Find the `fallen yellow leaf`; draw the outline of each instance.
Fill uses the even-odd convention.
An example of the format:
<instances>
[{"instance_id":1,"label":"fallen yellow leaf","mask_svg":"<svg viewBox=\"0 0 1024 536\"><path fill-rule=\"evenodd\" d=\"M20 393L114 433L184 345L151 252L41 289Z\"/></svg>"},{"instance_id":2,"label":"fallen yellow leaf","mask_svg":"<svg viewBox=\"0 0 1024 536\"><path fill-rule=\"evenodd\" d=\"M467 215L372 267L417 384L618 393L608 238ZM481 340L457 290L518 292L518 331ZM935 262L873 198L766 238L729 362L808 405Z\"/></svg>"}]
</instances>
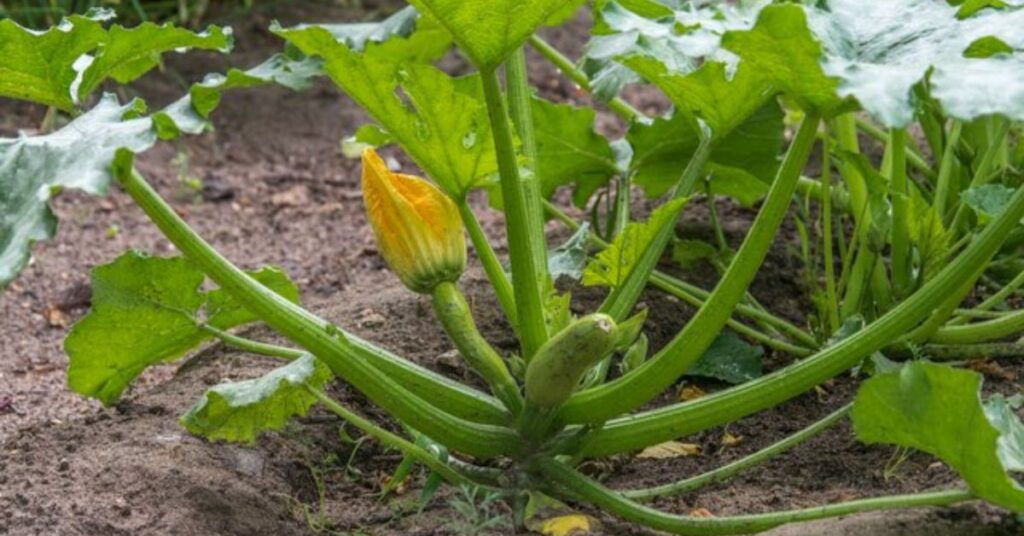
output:
<instances>
[{"instance_id":1,"label":"fallen yellow leaf","mask_svg":"<svg viewBox=\"0 0 1024 536\"><path fill-rule=\"evenodd\" d=\"M699 387L693 385L689 385L680 389L678 397L680 401L688 401L700 398L706 395L706 392Z\"/></svg>"},{"instance_id":2,"label":"fallen yellow leaf","mask_svg":"<svg viewBox=\"0 0 1024 536\"><path fill-rule=\"evenodd\" d=\"M739 444L743 441L743 437L734 435L728 432L724 432L721 439L721 444L724 446L731 446Z\"/></svg>"},{"instance_id":3,"label":"fallen yellow leaf","mask_svg":"<svg viewBox=\"0 0 1024 536\"><path fill-rule=\"evenodd\" d=\"M538 531L545 536L576 536L589 535L595 527L590 517L580 514L572 514L552 518L542 521Z\"/></svg>"},{"instance_id":4,"label":"fallen yellow leaf","mask_svg":"<svg viewBox=\"0 0 1024 536\"><path fill-rule=\"evenodd\" d=\"M711 518L716 517L710 511L705 508L695 508L689 512L690 517L705 518Z\"/></svg>"},{"instance_id":5,"label":"fallen yellow leaf","mask_svg":"<svg viewBox=\"0 0 1024 536\"><path fill-rule=\"evenodd\" d=\"M665 459L679 457L685 457L699 455L701 451L700 445L689 443L682 443L674 441L670 441L648 447L638 454L636 458L659 459Z\"/></svg>"}]
</instances>

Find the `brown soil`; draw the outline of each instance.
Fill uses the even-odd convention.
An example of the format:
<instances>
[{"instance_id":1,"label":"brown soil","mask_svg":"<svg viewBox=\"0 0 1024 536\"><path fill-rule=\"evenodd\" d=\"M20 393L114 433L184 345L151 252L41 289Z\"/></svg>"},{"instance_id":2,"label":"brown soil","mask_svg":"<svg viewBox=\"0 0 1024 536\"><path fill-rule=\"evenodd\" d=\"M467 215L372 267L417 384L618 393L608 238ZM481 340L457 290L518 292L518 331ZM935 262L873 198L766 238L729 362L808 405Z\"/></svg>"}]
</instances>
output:
<instances>
[{"instance_id":1,"label":"brown soil","mask_svg":"<svg viewBox=\"0 0 1024 536\"><path fill-rule=\"evenodd\" d=\"M467 522L452 506L460 492L446 488L421 514L416 507L422 476L397 497L379 501L380 485L401 457L369 440L357 446L339 439L340 422L320 411L250 446L214 444L189 436L175 421L208 386L225 380L256 377L274 363L213 345L185 363L166 365L148 372L119 406L106 410L69 392L64 384L65 359L60 344L68 325L83 316L89 305L87 270L130 247L170 256L172 248L122 193L101 199L65 194L54 205L63 222L59 238L35 247L35 262L0 299L0 534L26 535L417 534L467 534ZM470 380L467 370L444 355L451 349L429 313L429 303L398 286L379 260L360 206L357 165L338 154L338 141L367 120L360 111L325 83L300 95L271 87L231 93L214 117L218 131L176 145L164 144L143 156L139 167L213 245L244 266L281 265L299 282L309 307L341 326L444 373ZM859 445L843 424L780 457L722 484L654 504L682 514L702 507L717 515L758 512L823 504L847 499L938 488L957 482L955 475L926 455L915 454L891 474L882 474L893 449ZM721 446L722 428L686 439L703 447L699 456L669 460L610 459L587 463L585 469L615 487L638 487L677 479L734 460L808 424L849 400L856 382L845 376L777 408L732 424L727 432L743 439L734 446ZM230 65L251 66L280 46L265 30L272 16L286 23L302 20L357 20L379 6L365 1L363 10L305 4L229 22L236 28L237 50L229 59L203 54L171 59L165 72L148 77L135 88L155 106L181 94L180 79L191 81ZM951 508L867 515L776 530L777 535L992 535L1021 533L1011 516L992 507L972 504ZM792 254L791 228L768 258L752 292L775 310L799 322L809 307ZM515 345L481 276L473 271L463 281L486 337L502 349ZM664 344L694 311L657 293L644 298L652 313L649 325L654 346ZM581 102L587 100L543 62L533 61L532 80L548 97ZM30 106L1 101L0 133L38 125L43 111ZM582 18L565 28L548 32L552 40L575 57L587 24ZM723 204L729 239L738 244L754 212ZM337 385L335 396L383 423L386 418L346 385ZM693 205L683 222L684 233L708 237L706 207ZM181 185L173 159L181 153L189 156L189 173L203 180L202 192L190 192ZM637 90L628 97L644 110L665 110L665 102L652 90ZM598 513L607 534L652 534ZM1011 393L1019 389L1012 377L990 378L988 388ZM498 239L502 225L500 216L487 212L485 227ZM601 130L621 133L621 124L608 114L600 117ZM711 271L699 270L686 276L706 286L714 280ZM576 305L581 311L598 296L580 289ZM784 365L785 357L769 355L769 367ZM250 328L254 337L273 338L264 328ZM1024 370L1009 361L1003 368L1013 376ZM707 381L697 384L708 392L723 387Z\"/></svg>"}]
</instances>

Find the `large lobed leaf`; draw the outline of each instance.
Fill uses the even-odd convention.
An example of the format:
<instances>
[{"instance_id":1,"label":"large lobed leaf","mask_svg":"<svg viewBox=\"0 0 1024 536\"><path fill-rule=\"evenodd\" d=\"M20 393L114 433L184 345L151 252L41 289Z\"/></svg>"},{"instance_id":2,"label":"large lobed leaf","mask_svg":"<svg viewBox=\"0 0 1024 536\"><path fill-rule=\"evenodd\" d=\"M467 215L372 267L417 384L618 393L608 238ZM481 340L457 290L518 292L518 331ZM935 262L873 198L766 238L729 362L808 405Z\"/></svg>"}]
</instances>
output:
<instances>
[{"instance_id":1,"label":"large lobed leaf","mask_svg":"<svg viewBox=\"0 0 1024 536\"><path fill-rule=\"evenodd\" d=\"M305 386L321 390L333 376L329 368L311 355L307 354L292 362L276 369L259 378L216 385L205 392L203 396L179 421L190 433L214 440L253 443L263 431L280 430L292 417L305 415L318 399Z\"/></svg>"},{"instance_id":2,"label":"large lobed leaf","mask_svg":"<svg viewBox=\"0 0 1024 536\"><path fill-rule=\"evenodd\" d=\"M277 83L297 90L308 85L310 78L320 74L319 60L278 55L247 71L232 70L226 75L210 75L203 82L192 87L190 94L150 117L144 117L145 107L139 99L122 106L113 95L105 95L95 106L58 131L47 135L0 140L0 290L12 281L28 262L33 242L52 238L58 222L47 204L53 196L68 188L81 190L93 195L105 194L111 181L110 166L118 149L127 149L135 153L147 150L159 139L172 138L182 133L199 133L209 126L207 118L219 102L221 92L236 87L245 87L265 83Z\"/></svg>"},{"instance_id":3,"label":"large lobed leaf","mask_svg":"<svg viewBox=\"0 0 1024 536\"><path fill-rule=\"evenodd\" d=\"M410 0L411 4L438 22L450 32L454 40L479 69L495 68L512 51L532 35L537 28L553 19L563 18L568 12L582 4L582 0Z\"/></svg>"},{"instance_id":4,"label":"large lobed leaf","mask_svg":"<svg viewBox=\"0 0 1024 536\"><path fill-rule=\"evenodd\" d=\"M132 381L149 366L176 359L212 336L200 327L204 323L221 330L257 320L222 290L202 291L205 275L184 258L159 258L129 251L110 264L95 268L92 273L92 310L75 325L64 343L69 358L68 381L70 388L83 395L93 397L108 405L116 402ZM267 287L293 302L298 302L298 290L283 272L271 267L250 274Z\"/></svg>"},{"instance_id":5,"label":"large lobed leaf","mask_svg":"<svg viewBox=\"0 0 1024 536\"><path fill-rule=\"evenodd\" d=\"M591 82L591 88L599 98L608 99L618 94L626 84L639 81L638 77L620 61L629 58L646 58L662 66L665 71L681 77L699 68L704 62L720 62L732 66L736 56L721 48L721 36L727 31L750 28L766 1L744 2L738 5L697 0L686 0L670 3L651 0L631 1L610 0L596 3L594 34L586 48L583 67ZM656 83L651 75L653 66L649 66L647 72L636 71Z\"/></svg>"},{"instance_id":6,"label":"large lobed leaf","mask_svg":"<svg viewBox=\"0 0 1024 536\"><path fill-rule=\"evenodd\" d=\"M94 10L85 15L75 15L62 20L60 24L42 32L27 29L8 19L0 20L0 96L21 99L71 111L109 77L121 83L131 82L157 66L163 53L194 48L226 52L232 47L231 30L213 26L201 34L169 25L146 23L130 30L116 25L108 30L102 24L114 17L110 10Z\"/></svg>"},{"instance_id":7,"label":"large lobed leaf","mask_svg":"<svg viewBox=\"0 0 1024 536\"><path fill-rule=\"evenodd\" d=\"M535 124L538 164L541 174L543 194L548 199L560 185L574 184L574 202L582 207L594 192L619 171L616 162L616 155L607 139L595 132L595 109L587 107L577 107L567 104L558 104L536 97L532 101L532 113Z\"/></svg>"},{"instance_id":8,"label":"large lobed leaf","mask_svg":"<svg viewBox=\"0 0 1024 536\"><path fill-rule=\"evenodd\" d=\"M407 46L404 39L398 38L379 44L368 44L362 53L337 41L332 34L321 26L290 29L275 28L275 32L306 54L323 58L327 74L381 126L391 138L397 141L421 168L449 194L458 197L496 171L497 167L485 105L479 97L481 91L478 77L454 79L433 66L416 62L401 63L402 56L392 53Z\"/></svg>"},{"instance_id":9,"label":"large lobed leaf","mask_svg":"<svg viewBox=\"0 0 1024 536\"><path fill-rule=\"evenodd\" d=\"M712 193L731 196L747 206L754 203L766 193L778 167L778 157L783 141L783 113L776 102L768 102L715 144L705 169L710 176L710 189ZM660 196L676 183L685 167L700 143L700 126L692 116L677 111L671 118L656 118L652 123L632 123L626 138L634 153L628 169L634 174L634 182L643 188L649 197ZM705 191L705 185L701 182L698 187Z\"/></svg>"},{"instance_id":10,"label":"large lobed leaf","mask_svg":"<svg viewBox=\"0 0 1024 536\"><path fill-rule=\"evenodd\" d=\"M986 405L982 405L981 392L982 377L978 373L925 362L913 362L891 372L880 374L864 382L857 395L851 416L857 436L863 442L893 444L925 451L939 458L959 473L975 494L988 501L1015 511L1024 511L1024 489L1006 472L1022 470L1021 447L1022 430L1020 420L1004 404L1005 400L995 399Z\"/></svg>"},{"instance_id":11,"label":"large lobed leaf","mask_svg":"<svg viewBox=\"0 0 1024 536\"><path fill-rule=\"evenodd\" d=\"M987 9L966 18L958 17L958 8L936 0L831 0L815 6L781 5L765 7L752 30L731 32L723 37L723 46L741 57L740 67L749 63L780 89L797 99L803 107L815 109L828 115L848 109L851 97L886 127L904 127L913 120L916 106L912 89L932 71L932 93L950 116L968 120L986 114L1001 114L1018 119L1024 116L1019 96L1024 93L1024 78L1020 60L1005 54L994 57L982 57L998 51L1012 51L1024 47L1024 35L1019 30L1024 24L1024 10L1013 8L999 10Z\"/></svg>"}]
</instances>

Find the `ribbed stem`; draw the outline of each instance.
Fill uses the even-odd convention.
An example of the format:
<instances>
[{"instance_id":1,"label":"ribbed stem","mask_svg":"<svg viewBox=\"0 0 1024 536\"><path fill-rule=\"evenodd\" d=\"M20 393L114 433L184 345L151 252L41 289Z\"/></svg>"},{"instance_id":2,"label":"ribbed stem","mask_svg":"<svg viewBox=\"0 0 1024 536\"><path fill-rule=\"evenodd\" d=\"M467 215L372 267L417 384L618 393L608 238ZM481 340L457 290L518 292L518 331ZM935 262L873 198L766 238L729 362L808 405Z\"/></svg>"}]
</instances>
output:
<instances>
[{"instance_id":1,"label":"ribbed stem","mask_svg":"<svg viewBox=\"0 0 1024 536\"><path fill-rule=\"evenodd\" d=\"M352 384L385 410L455 450L481 457L494 457L514 450L518 441L513 431L506 428L474 423L444 412L425 400L413 394L365 360L344 332L272 291L232 264L195 233L134 169L117 168L116 175L124 189L173 244L223 289L261 320L326 363L334 373Z\"/></svg>"},{"instance_id":2,"label":"ribbed stem","mask_svg":"<svg viewBox=\"0 0 1024 536\"><path fill-rule=\"evenodd\" d=\"M518 386L501 357L478 331L469 306L462 293L455 284L446 282L438 285L432 293L434 310L444 329L463 357L491 388L493 393L500 399L513 414L518 414L522 408L522 399Z\"/></svg>"},{"instance_id":3,"label":"ribbed stem","mask_svg":"<svg viewBox=\"0 0 1024 536\"><path fill-rule=\"evenodd\" d=\"M603 385L576 393L562 409L559 416L567 423L601 422L634 409L650 400L676 381L710 346L731 316L737 304L741 301L770 247L779 228L787 213L796 185L813 147L820 117L812 112L805 117L758 215L730 266L704 305L677 336L655 356L633 372Z\"/></svg>"},{"instance_id":4,"label":"ribbed stem","mask_svg":"<svg viewBox=\"0 0 1024 536\"><path fill-rule=\"evenodd\" d=\"M848 369L905 334L939 307L947 297L951 288L957 288L973 278L978 269L989 261L1024 214L1024 188L1020 188L1014 195L1004 212L994 219L963 253L916 292L879 319L853 335L821 351L813 356L747 383L708 395L695 400L608 421L602 429L593 433L588 439L585 456L599 456L633 450L711 428L776 405L806 391Z\"/></svg>"},{"instance_id":5,"label":"ribbed stem","mask_svg":"<svg viewBox=\"0 0 1024 536\"><path fill-rule=\"evenodd\" d=\"M529 41L532 47L549 61L565 75L585 91L591 91L589 80L583 72L576 68L572 61L548 43L538 36L534 35ZM606 103L609 109L622 118L628 120L641 119L646 118L641 112L619 97L614 97Z\"/></svg>"},{"instance_id":6,"label":"ribbed stem","mask_svg":"<svg viewBox=\"0 0 1024 536\"><path fill-rule=\"evenodd\" d=\"M946 326L938 329L927 341L933 344L949 344L960 345L984 342L1018 334L1024 331L1024 310L995 319L966 325Z\"/></svg>"},{"instance_id":7,"label":"ribbed stem","mask_svg":"<svg viewBox=\"0 0 1024 536\"><path fill-rule=\"evenodd\" d=\"M521 176L508 115L497 74L494 70L480 72L495 144L505 213L509 252L520 339L524 359L529 360L536 351L547 339L547 331L544 319L543 290L547 280L546 247L537 247L543 240L543 230L539 188L535 174Z\"/></svg>"},{"instance_id":8,"label":"ribbed stem","mask_svg":"<svg viewBox=\"0 0 1024 536\"><path fill-rule=\"evenodd\" d=\"M463 223L466 228L478 257L495 292L502 309L513 328L517 330L517 317L515 301L512 285L487 236L467 200L463 199L457 203Z\"/></svg>"},{"instance_id":9,"label":"ribbed stem","mask_svg":"<svg viewBox=\"0 0 1024 536\"><path fill-rule=\"evenodd\" d=\"M701 536L746 534L763 531L783 524L842 516L864 511L933 506L943 506L976 499L971 492L964 490L955 490L871 498L788 511L749 515L702 518L669 514L658 511L631 500L587 477L567 465L552 459L541 459L536 462L538 470L557 485L554 491L574 499L586 501L604 510L630 521L675 534Z\"/></svg>"}]
</instances>

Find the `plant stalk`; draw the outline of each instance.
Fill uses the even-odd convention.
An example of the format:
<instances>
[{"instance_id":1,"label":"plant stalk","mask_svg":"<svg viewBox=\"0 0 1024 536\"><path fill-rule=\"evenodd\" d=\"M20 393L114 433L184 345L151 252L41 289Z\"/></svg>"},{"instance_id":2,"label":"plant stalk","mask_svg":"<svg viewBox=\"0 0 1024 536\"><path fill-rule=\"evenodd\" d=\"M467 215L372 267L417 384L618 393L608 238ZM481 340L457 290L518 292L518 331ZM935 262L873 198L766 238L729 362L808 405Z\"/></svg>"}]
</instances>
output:
<instances>
[{"instance_id":1,"label":"plant stalk","mask_svg":"<svg viewBox=\"0 0 1024 536\"><path fill-rule=\"evenodd\" d=\"M504 269L471 207L466 199L461 199L457 204L461 218L468 233L490 283L494 290L504 313L510 324L517 330L517 315L514 292L511 284Z\"/></svg>"},{"instance_id":2,"label":"plant stalk","mask_svg":"<svg viewBox=\"0 0 1024 536\"><path fill-rule=\"evenodd\" d=\"M114 174L124 189L172 243L224 290L232 295L251 312L270 326L323 361L339 376L349 382L392 415L457 450L480 457L493 457L515 450L518 440L513 431L503 427L475 423L448 414L416 395L366 361L344 332L272 291L232 264L190 228L144 179L137 171L119 161Z\"/></svg>"},{"instance_id":3,"label":"plant stalk","mask_svg":"<svg viewBox=\"0 0 1024 536\"><path fill-rule=\"evenodd\" d=\"M728 269L704 305L677 336L660 352L634 371L611 382L576 393L562 409L560 415L565 423L594 423L603 421L634 409L650 400L676 381L711 345L742 299L768 251L779 228L786 215L799 178L815 143L820 116L808 112L790 147L759 213Z\"/></svg>"},{"instance_id":4,"label":"plant stalk","mask_svg":"<svg viewBox=\"0 0 1024 536\"><path fill-rule=\"evenodd\" d=\"M538 247L543 241L543 225L541 207L540 186L536 174L521 176L505 103L496 71L492 69L480 73L495 144L505 213L512 278L523 358L528 361L548 337L544 314L543 290L547 283L546 247Z\"/></svg>"}]
</instances>

